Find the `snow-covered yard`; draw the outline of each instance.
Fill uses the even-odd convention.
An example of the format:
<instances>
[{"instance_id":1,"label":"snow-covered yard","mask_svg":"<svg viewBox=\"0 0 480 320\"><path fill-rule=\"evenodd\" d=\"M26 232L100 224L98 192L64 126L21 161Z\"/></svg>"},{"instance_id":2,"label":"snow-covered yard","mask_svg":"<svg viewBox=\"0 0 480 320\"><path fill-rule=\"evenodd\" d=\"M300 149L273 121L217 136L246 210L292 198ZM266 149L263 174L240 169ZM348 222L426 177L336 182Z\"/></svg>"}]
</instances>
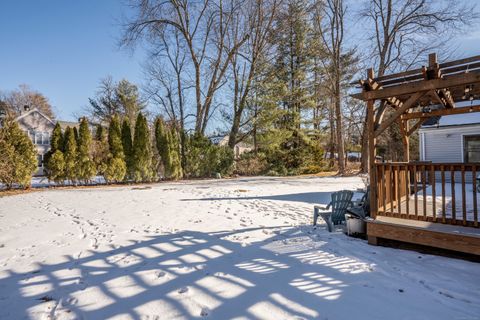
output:
<instances>
[{"instance_id":1,"label":"snow-covered yard","mask_svg":"<svg viewBox=\"0 0 480 320\"><path fill-rule=\"evenodd\" d=\"M327 233L323 225L314 230L311 225L313 203L328 203L332 191L364 187L361 178L256 178L208 181L165 183L142 187L109 187L89 189L51 190L0 198L0 319L188 319L192 318L233 319L480 319L480 265L476 263L388 248L370 246L364 241L348 237L341 233Z\"/></svg>"}]
</instances>

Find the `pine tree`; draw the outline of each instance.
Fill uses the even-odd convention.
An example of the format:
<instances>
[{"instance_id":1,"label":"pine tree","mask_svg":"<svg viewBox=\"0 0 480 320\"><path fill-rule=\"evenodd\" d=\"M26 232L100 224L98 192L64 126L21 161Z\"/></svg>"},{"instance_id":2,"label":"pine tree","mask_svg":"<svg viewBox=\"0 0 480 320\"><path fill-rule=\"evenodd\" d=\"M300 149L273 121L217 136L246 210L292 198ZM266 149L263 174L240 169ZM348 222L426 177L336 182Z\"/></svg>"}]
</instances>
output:
<instances>
[{"instance_id":1,"label":"pine tree","mask_svg":"<svg viewBox=\"0 0 480 320\"><path fill-rule=\"evenodd\" d=\"M123 121L121 130L122 136L122 144L125 157L125 161L127 169L127 171L126 178L130 178L132 175L134 162L133 155L132 137L131 128L128 120L125 118Z\"/></svg>"},{"instance_id":2,"label":"pine tree","mask_svg":"<svg viewBox=\"0 0 480 320\"><path fill-rule=\"evenodd\" d=\"M65 166L64 168L65 178L73 183L76 182L77 176L76 163L77 165L77 146L74 131L71 127L67 127L65 131L64 139L65 149L64 154Z\"/></svg>"},{"instance_id":3,"label":"pine tree","mask_svg":"<svg viewBox=\"0 0 480 320\"><path fill-rule=\"evenodd\" d=\"M96 172L95 168L95 164L91 156L90 147L92 143L92 139L87 120L83 118L80 123L79 132L78 148L77 157L77 178L85 182L89 180L94 176Z\"/></svg>"},{"instance_id":4,"label":"pine tree","mask_svg":"<svg viewBox=\"0 0 480 320\"><path fill-rule=\"evenodd\" d=\"M18 184L22 187L30 187L32 176L37 168L37 153L33 144L26 134L21 130L16 122L5 122L3 126L0 130L0 182L11 188L14 184Z\"/></svg>"},{"instance_id":5,"label":"pine tree","mask_svg":"<svg viewBox=\"0 0 480 320\"><path fill-rule=\"evenodd\" d=\"M141 112L139 113L136 121L134 137L133 144L133 157L134 161L133 170L133 178L136 182L145 181L151 181L154 175L152 163L152 153L151 148L150 135L148 125L146 119Z\"/></svg>"}]
</instances>

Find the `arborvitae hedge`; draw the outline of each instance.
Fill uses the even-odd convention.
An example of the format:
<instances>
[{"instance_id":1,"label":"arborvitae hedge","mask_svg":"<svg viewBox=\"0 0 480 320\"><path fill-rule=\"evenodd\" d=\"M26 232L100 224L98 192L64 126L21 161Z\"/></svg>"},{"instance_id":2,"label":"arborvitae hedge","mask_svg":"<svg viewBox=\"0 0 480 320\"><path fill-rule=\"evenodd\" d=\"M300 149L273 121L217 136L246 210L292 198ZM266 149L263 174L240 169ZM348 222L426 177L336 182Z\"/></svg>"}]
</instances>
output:
<instances>
[{"instance_id":1,"label":"arborvitae hedge","mask_svg":"<svg viewBox=\"0 0 480 320\"><path fill-rule=\"evenodd\" d=\"M95 176L96 172L95 164L92 158L90 149L92 144L92 139L87 120L84 117L81 121L79 129L79 135L77 157L77 179L86 182L90 180Z\"/></svg>"},{"instance_id":2,"label":"arborvitae hedge","mask_svg":"<svg viewBox=\"0 0 480 320\"><path fill-rule=\"evenodd\" d=\"M65 131L64 142L65 140L65 150L64 154L65 166L65 179L69 180L72 182L76 182L77 178L77 172L76 167L77 161L77 146L74 132L73 128L67 127Z\"/></svg>"},{"instance_id":3,"label":"arborvitae hedge","mask_svg":"<svg viewBox=\"0 0 480 320\"><path fill-rule=\"evenodd\" d=\"M14 184L18 184L21 187L29 187L31 184L31 179L37 168L37 153L33 144L27 135L21 130L16 122L5 122L4 126L0 129L0 182L11 188Z\"/></svg>"},{"instance_id":4,"label":"arborvitae hedge","mask_svg":"<svg viewBox=\"0 0 480 320\"><path fill-rule=\"evenodd\" d=\"M127 118L125 118L122 123L121 133L122 135L122 143L127 171L126 177L127 179L131 178L134 170L133 146L132 143L132 134L130 124Z\"/></svg>"},{"instance_id":5,"label":"arborvitae hedge","mask_svg":"<svg viewBox=\"0 0 480 320\"><path fill-rule=\"evenodd\" d=\"M136 121L134 137L133 142L133 159L134 163L133 168L133 174L132 176L135 182L146 181L152 181L154 177L154 172L152 162L152 152L151 147L150 134L146 118L144 117L142 113L139 113Z\"/></svg>"}]
</instances>

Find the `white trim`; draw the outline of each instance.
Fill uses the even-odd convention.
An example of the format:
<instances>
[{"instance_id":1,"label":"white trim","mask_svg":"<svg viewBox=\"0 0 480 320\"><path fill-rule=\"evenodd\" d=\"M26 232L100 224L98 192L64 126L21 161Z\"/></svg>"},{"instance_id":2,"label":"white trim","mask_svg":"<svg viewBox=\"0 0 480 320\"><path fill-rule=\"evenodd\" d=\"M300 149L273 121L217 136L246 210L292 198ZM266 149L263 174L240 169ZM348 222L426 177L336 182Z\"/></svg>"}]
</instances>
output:
<instances>
[{"instance_id":1,"label":"white trim","mask_svg":"<svg viewBox=\"0 0 480 320\"><path fill-rule=\"evenodd\" d=\"M421 127L419 130L420 134L422 132L429 132L448 131L450 130L459 131L457 130L461 127L480 127L480 123L473 123L471 124L465 124L455 125L443 126L435 127L437 126L427 127Z\"/></svg>"},{"instance_id":2,"label":"white trim","mask_svg":"<svg viewBox=\"0 0 480 320\"><path fill-rule=\"evenodd\" d=\"M425 132L422 132L420 133L421 137L421 146L422 144L421 153L422 151L421 157L421 161L426 161L426 147L425 140L426 142L425 136Z\"/></svg>"}]
</instances>

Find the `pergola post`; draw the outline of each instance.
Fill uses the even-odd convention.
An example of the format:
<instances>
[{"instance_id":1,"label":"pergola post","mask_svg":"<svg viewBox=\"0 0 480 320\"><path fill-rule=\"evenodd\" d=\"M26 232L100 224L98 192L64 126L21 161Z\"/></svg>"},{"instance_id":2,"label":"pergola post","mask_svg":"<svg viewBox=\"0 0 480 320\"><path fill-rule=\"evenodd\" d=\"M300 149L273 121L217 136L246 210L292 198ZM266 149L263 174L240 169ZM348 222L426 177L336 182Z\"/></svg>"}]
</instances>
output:
<instances>
[{"instance_id":1,"label":"pergola post","mask_svg":"<svg viewBox=\"0 0 480 320\"><path fill-rule=\"evenodd\" d=\"M370 213L371 217L375 219L377 212L377 180L375 163L376 157L376 142L374 122L375 117L374 104L375 100L367 100L367 126L368 130L369 164L370 190ZM367 70L367 78L372 79L374 78L374 72L372 68Z\"/></svg>"},{"instance_id":2,"label":"pergola post","mask_svg":"<svg viewBox=\"0 0 480 320\"><path fill-rule=\"evenodd\" d=\"M400 120L399 123L401 131L402 136L403 150L403 159L401 159L405 162L409 162L410 160L410 152L409 145L410 147L408 131L409 133L409 127L408 120Z\"/></svg>"}]
</instances>

